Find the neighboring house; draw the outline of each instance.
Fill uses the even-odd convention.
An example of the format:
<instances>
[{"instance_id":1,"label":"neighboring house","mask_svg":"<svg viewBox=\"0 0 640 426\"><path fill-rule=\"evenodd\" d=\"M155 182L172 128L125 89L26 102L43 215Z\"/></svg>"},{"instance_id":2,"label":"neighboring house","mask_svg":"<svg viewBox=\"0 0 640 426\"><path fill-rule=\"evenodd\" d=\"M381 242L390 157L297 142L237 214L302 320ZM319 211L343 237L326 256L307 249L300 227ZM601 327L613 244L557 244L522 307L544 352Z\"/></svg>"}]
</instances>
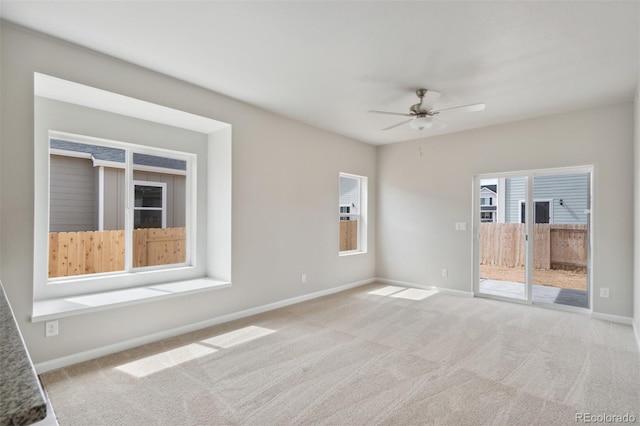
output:
<instances>
[{"instance_id":1,"label":"neighboring house","mask_svg":"<svg viewBox=\"0 0 640 426\"><path fill-rule=\"evenodd\" d=\"M123 149L52 139L50 145L50 232L67 232L117 230L124 229L125 182L124 175L125 153ZM134 228L168 228L185 226L186 162L182 160L134 153L133 157L134 201Z\"/></svg>"},{"instance_id":2,"label":"neighboring house","mask_svg":"<svg viewBox=\"0 0 640 426\"><path fill-rule=\"evenodd\" d=\"M494 185L481 185L480 200L480 222L497 222L497 207L498 203L497 190L497 185L493 184Z\"/></svg>"},{"instance_id":3,"label":"neighboring house","mask_svg":"<svg viewBox=\"0 0 640 426\"><path fill-rule=\"evenodd\" d=\"M340 220L351 220L351 218L345 214L356 215L360 213L359 208L360 200L360 184L358 179L344 176L340 176L339 195Z\"/></svg>"},{"instance_id":4,"label":"neighboring house","mask_svg":"<svg viewBox=\"0 0 640 426\"><path fill-rule=\"evenodd\" d=\"M590 192L590 184L589 173L575 174L536 176L533 183L535 210L534 216L535 223L568 224L587 224ZM505 198L505 223L523 223L525 215L525 178L504 178Z\"/></svg>"}]
</instances>

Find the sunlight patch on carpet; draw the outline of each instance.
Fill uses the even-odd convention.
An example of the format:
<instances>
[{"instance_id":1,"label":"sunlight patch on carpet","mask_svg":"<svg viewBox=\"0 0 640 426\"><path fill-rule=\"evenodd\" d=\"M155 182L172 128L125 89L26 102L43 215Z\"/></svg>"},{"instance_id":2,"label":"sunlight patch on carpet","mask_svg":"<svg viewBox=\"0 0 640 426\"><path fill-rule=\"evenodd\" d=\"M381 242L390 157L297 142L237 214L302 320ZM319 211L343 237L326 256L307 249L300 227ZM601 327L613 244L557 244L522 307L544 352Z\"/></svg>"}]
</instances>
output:
<instances>
[{"instance_id":1,"label":"sunlight patch on carpet","mask_svg":"<svg viewBox=\"0 0 640 426\"><path fill-rule=\"evenodd\" d=\"M208 339L202 340L202 342L211 345L222 348L229 348L233 346L251 341L276 332L275 330L270 329L257 326L249 326L217 336Z\"/></svg>"},{"instance_id":2,"label":"sunlight patch on carpet","mask_svg":"<svg viewBox=\"0 0 640 426\"><path fill-rule=\"evenodd\" d=\"M373 291L367 293L367 294L383 296L388 296L392 294L406 289L405 287L391 286L387 286Z\"/></svg>"},{"instance_id":3,"label":"sunlight patch on carpet","mask_svg":"<svg viewBox=\"0 0 640 426\"><path fill-rule=\"evenodd\" d=\"M407 299L412 300L422 300L435 294L437 294L437 291L431 290L418 289L410 288L412 289L407 289L403 291L390 295L390 297L397 298Z\"/></svg>"},{"instance_id":4,"label":"sunlight patch on carpet","mask_svg":"<svg viewBox=\"0 0 640 426\"><path fill-rule=\"evenodd\" d=\"M116 369L137 378L141 378L195 359L217 352L217 349L213 348L198 343L194 343L163 352L147 357L118 366Z\"/></svg>"}]
</instances>

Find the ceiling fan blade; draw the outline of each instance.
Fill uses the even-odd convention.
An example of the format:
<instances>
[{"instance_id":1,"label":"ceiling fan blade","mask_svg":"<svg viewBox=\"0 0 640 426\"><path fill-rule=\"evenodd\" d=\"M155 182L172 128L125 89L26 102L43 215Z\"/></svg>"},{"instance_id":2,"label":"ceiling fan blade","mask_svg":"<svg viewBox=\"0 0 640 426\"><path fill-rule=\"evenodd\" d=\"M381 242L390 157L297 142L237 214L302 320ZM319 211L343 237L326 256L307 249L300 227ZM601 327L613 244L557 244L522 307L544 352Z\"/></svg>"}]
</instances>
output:
<instances>
[{"instance_id":1,"label":"ceiling fan blade","mask_svg":"<svg viewBox=\"0 0 640 426\"><path fill-rule=\"evenodd\" d=\"M408 120L406 120L401 122L385 128L381 129L383 131L389 130L400 126L405 124L408 123L414 119L412 118Z\"/></svg>"},{"instance_id":2,"label":"ceiling fan blade","mask_svg":"<svg viewBox=\"0 0 640 426\"><path fill-rule=\"evenodd\" d=\"M447 123L435 117L432 117L432 118L434 125L434 129L442 129L446 127L447 127Z\"/></svg>"},{"instance_id":3,"label":"ceiling fan blade","mask_svg":"<svg viewBox=\"0 0 640 426\"><path fill-rule=\"evenodd\" d=\"M486 105L483 103L476 103L478 104L474 104L456 107L441 109L433 112L437 113L454 111L459 112L469 112L480 111L484 110Z\"/></svg>"},{"instance_id":4,"label":"ceiling fan blade","mask_svg":"<svg viewBox=\"0 0 640 426\"><path fill-rule=\"evenodd\" d=\"M404 113L400 113L384 111L372 110L366 111L370 113L384 114L389 115L404 116L411 117L411 114Z\"/></svg>"}]
</instances>

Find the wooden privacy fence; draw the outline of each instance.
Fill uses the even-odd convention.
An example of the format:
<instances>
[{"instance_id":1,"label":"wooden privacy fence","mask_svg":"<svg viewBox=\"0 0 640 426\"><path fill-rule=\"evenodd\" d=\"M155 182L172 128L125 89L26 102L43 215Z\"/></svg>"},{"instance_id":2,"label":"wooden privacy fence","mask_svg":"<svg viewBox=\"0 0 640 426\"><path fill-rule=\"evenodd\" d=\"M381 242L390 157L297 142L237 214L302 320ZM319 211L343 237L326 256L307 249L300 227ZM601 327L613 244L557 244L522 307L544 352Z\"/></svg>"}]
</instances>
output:
<instances>
[{"instance_id":1,"label":"wooden privacy fence","mask_svg":"<svg viewBox=\"0 0 640 426\"><path fill-rule=\"evenodd\" d=\"M587 265L588 240L587 235L587 225L535 224L533 237L534 259L534 269L556 269L585 270ZM515 223L480 223L480 262L484 265L492 265L508 267L524 267L525 261L525 231L524 224Z\"/></svg>"},{"instance_id":2,"label":"wooden privacy fence","mask_svg":"<svg viewBox=\"0 0 640 426\"><path fill-rule=\"evenodd\" d=\"M340 251L356 250L358 242L358 220L340 220Z\"/></svg>"},{"instance_id":3,"label":"wooden privacy fence","mask_svg":"<svg viewBox=\"0 0 640 426\"><path fill-rule=\"evenodd\" d=\"M137 229L133 231L133 266L138 267L179 263L185 262L185 244L186 240L185 227L179 228L159 228Z\"/></svg>"},{"instance_id":4,"label":"wooden privacy fence","mask_svg":"<svg viewBox=\"0 0 640 426\"><path fill-rule=\"evenodd\" d=\"M120 271L124 270L125 249L124 234L123 229L113 231L55 232L49 234L49 278L107 272ZM138 267L167 264L180 263L185 262L185 227L180 228L166 228L134 229L133 234L133 266Z\"/></svg>"}]
</instances>

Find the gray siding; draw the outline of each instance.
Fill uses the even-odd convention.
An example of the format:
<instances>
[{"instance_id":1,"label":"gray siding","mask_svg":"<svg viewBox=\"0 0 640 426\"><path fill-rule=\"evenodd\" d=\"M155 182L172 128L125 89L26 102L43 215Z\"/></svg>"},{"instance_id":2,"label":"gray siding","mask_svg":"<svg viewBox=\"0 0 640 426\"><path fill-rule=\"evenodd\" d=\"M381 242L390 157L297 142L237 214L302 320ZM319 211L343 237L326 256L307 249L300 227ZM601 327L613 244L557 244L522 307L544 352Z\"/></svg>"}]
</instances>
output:
<instances>
[{"instance_id":1,"label":"gray siding","mask_svg":"<svg viewBox=\"0 0 640 426\"><path fill-rule=\"evenodd\" d=\"M358 190L359 186L359 179L350 177L340 176L340 187L339 202L340 206L351 206L352 208L351 212L358 214L360 213L360 195Z\"/></svg>"},{"instance_id":2,"label":"gray siding","mask_svg":"<svg viewBox=\"0 0 640 426\"><path fill-rule=\"evenodd\" d=\"M94 168L91 160L55 155L51 155L50 200L50 232L98 231L98 214L99 210L98 199L98 179L99 167ZM184 227L186 222L186 176L148 172L134 171L134 180L165 182L167 186L167 227ZM124 169L104 167L104 230L117 230L124 229Z\"/></svg>"},{"instance_id":3,"label":"gray siding","mask_svg":"<svg viewBox=\"0 0 640 426\"><path fill-rule=\"evenodd\" d=\"M585 212L588 208L589 200L589 174L576 174L541 176L534 177L534 200L552 200L550 223L561 224L587 224L587 216ZM525 199L525 178L507 178L505 182L505 201L506 207L505 222L510 223L520 222L520 201ZM562 198L563 206L559 205Z\"/></svg>"},{"instance_id":4,"label":"gray siding","mask_svg":"<svg viewBox=\"0 0 640 426\"><path fill-rule=\"evenodd\" d=\"M553 210L552 223L561 224L587 224L587 216L584 210L588 208L589 186L589 174L573 174L569 175L538 176L534 177L534 199L553 199ZM560 199L563 199L563 206L560 205Z\"/></svg>"},{"instance_id":5,"label":"gray siding","mask_svg":"<svg viewBox=\"0 0 640 426\"><path fill-rule=\"evenodd\" d=\"M124 216L125 212L124 195L124 178L125 174L123 169L119 169L104 167L104 230L120 230L124 229Z\"/></svg>"},{"instance_id":6,"label":"gray siding","mask_svg":"<svg viewBox=\"0 0 640 426\"><path fill-rule=\"evenodd\" d=\"M526 180L524 177L518 177L514 178L505 178L505 202L506 206L505 213L505 223L520 223L520 213L519 206L520 200L525 200Z\"/></svg>"},{"instance_id":7,"label":"gray siding","mask_svg":"<svg viewBox=\"0 0 640 426\"><path fill-rule=\"evenodd\" d=\"M74 158L70 157L50 155L50 232L69 232L97 230L97 197L96 193L97 183L96 175L91 161L87 159Z\"/></svg>"}]
</instances>

